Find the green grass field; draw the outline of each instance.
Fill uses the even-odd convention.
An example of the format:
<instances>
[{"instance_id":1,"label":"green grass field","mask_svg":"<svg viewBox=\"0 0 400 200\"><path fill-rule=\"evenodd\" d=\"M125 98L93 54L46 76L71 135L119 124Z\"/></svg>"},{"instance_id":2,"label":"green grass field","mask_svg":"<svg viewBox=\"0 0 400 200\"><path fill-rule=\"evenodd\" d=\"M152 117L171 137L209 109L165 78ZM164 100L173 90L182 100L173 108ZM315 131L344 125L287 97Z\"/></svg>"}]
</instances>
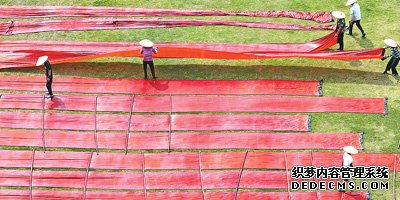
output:
<instances>
[{"instance_id":1,"label":"green grass field","mask_svg":"<svg viewBox=\"0 0 400 200\"><path fill-rule=\"evenodd\" d=\"M245 79L300 79L311 80L320 79L324 80L323 90L324 96L361 97L389 97L388 106L389 112L388 116L359 114L313 114L312 128L314 132L358 132L365 131L365 152L398 153L400 118L400 96L398 80L391 76L381 74L387 62L379 60L355 61L335 61L304 59L273 59L250 61L204 60L196 59L159 59L155 61L157 74L160 79L230 79L234 80ZM98 31L56 32L29 34L1 37L2 40L57 40L80 41L113 41L136 42L144 38L158 42L258 43L305 42L325 36L330 31L287 31L216 26L214 27L195 27L160 29L149 29ZM271 1L253 0L249 1L241 0L105 0L29 0L0 0L0 5L59 5L94 6L117 6L122 7L200 9L243 11L270 10L329 11L339 10L349 14L349 8L344 6L345 1L329 0L320 1L316 0L279 0ZM354 37L345 36L345 49L357 49L383 47L385 38L391 38L400 41L399 26L400 13L398 9L400 1L396 0L359 0L363 17L361 22L367 34L365 39L361 38L361 34L358 29L354 27ZM107 58L78 63L68 63L54 66L56 76L105 77L128 78L142 78L141 60L137 58ZM303 20L276 18L221 17L190 17L201 19L222 19L307 24L318 24ZM25 68L23 69L8 69L0 70L0 75L16 75L43 74L42 68ZM395 196L393 191L373 191L372 199L391 199L396 196L400 197L399 187ZM396 183L400 187L400 181L397 177Z\"/></svg>"}]
</instances>

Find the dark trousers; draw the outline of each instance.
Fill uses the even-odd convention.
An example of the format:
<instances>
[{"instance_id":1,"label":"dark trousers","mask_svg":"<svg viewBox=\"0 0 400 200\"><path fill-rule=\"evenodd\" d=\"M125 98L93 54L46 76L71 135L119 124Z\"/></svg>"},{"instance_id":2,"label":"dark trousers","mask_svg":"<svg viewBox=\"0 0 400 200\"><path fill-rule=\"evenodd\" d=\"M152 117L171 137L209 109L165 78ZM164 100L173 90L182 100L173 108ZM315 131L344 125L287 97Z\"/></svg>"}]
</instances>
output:
<instances>
[{"instance_id":1,"label":"dark trousers","mask_svg":"<svg viewBox=\"0 0 400 200\"><path fill-rule=\"evenodd\" d=\"M364 33L364 31L360 23L360 20L356 20L358 21L350 21L349 28L349 34L352 35L353 27L354 23L356 24L358 28L361 32L363 35Z\"/></svg>"},{"instance_id":2,"label":"dark trousers","mask_svg":"<svg viewBox=\"0 0 400 200\"><path fill-rule=\"evenodd\" d=\"M46 86L49 94L52 95L53 95L52 88L52 79L51 79L48 81L47 82Z\"/></svg>"},{"instance_id":3,"label":"dark trousers","mask_svg":"<svg viewBox=\"0 0 400 200\"><path fill-rule=\"evenodd\" d=\"M344 33L339 33L338 36L338 42L336 42L340 45L339 46L338 50L343 50L344 48L344 43L343 39L344 37Z\"/></svg>"},{"instance_id":4,"label":"dark trousers","mask_svg":"<svg viewBox=\"0 0 400 200\"><path fill-rule=\"evenodd\" d=\"M392 70L392 74L394 75L398 75L398 73L396 69L397 66L399 62L399 59L397 59L393 57L392 56L388 63L386 67L385 71L390 71L390 69Z\"/></svg>"},{"instance_id":5,"label":"dark trousers","mask_svg":"<svg viewBox=\"0 0 400 200\"><path fill-rule=\"evenodd\" d=\"M143 61L144 79L145 78L146 80L147 76L147 65L151 66L150 67L151 72L153 79L156 78L155 74L154 65L153 61Z\"/></svg>"}]
</instances>

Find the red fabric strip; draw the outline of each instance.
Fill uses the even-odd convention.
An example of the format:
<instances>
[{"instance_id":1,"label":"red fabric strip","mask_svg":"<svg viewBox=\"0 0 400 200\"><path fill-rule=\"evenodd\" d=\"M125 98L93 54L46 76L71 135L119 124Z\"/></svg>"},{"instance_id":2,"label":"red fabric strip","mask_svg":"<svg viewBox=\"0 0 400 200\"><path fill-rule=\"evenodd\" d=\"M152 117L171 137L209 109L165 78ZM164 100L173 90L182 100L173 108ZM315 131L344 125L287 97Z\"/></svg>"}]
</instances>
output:
<instances>
[{"instance_id":1,"label":"red fabric strip","mask_svg":"<svg viewBox=\"0 0 400 200\"><path fill-rule=\"evenodd\" d=\"M311 134L307 133L256 133L200 133L186 132L184 133L173 133L171 140L171 149L341 149L345 146L352 145L359 149L362 148L360 141L360 134L343 133L339 134L335 133L315 133ZM46 131L45 134L46 147L83 148L95 148L93 132L74 132ZM0 141L0 145L15 146L42 146L41 131L31 130L2 130L0 136L4 139ZM163 150L168 149L168 133L130 133L129 144L128 149L134 149L138 150L147 149L158 149ZM124 149L126 137L124 133L108 133L98 132L99 149ZM282 169L282 161L278 164L271 166L271 163L259 163L252 160L252 156L259 157L270 157L267 155L257 155L249 154L250 163L245 165L245 168L257 168L266 166L275 167ZM295 155L291 156L288 152L288 167L300 163L307 163L311 166L309 155L297 160ZM205 157L204 168L219 168L226 165L221 165L210 159ZM227 168L236 168L237 165L226 162ZM223 155L231 159L236 159L236 157L230 158L232 156ZM75 164L82 167L83 163L79 164ZM185 163L181 166L188 166ZM25 137L31 137L26 140ZM175 165L180 166L180 164Z\"/></svg>"},{"instance_id":2,"label":"red fabric strip","mask_svg":"<svg viewBox=\"0 0 400 200\"><path fill-rule=\"evenodd\" d=\"M321 97L317 98L299 97L239 96L172 96L172 112L286 112L290 113L299 112L305 113L316 112L341 112L364 113L376 113L385 114L384 98L356 98L334 97ZM95 96L85 96L57 95L51 100L45 99L45 110L62 110L95 111ZM2 94L0 100L0 108L13 109L30 109L43 110L43 96L32 94ZM167 96L136 96L134 100L133 112L170 112L170 98ZM132 101L132 97L128 96L97 96L97 111L113 112L117 111L124 112L130 112Z\"/></svg>"},{"instance_id":3,"label":"red fabric strip","mask_svg":"<svg viewBox=\"0 0 400 200\"><path fill-rule=\"evenodd\" d=\"M242 12L224 11L202 10L189 10L167 9L157 9L135 8L105 7L90 7L68 6L0 6L0 18L20 18L43 17L79 16L83 17L114 16L241 16L264 17L286 17L299 19L312 20L323 23L332 21L332 16L330 12L313 12L291 11L256 11L250 12L246 11Z\"/></svg>"},{"instance_id":4,"label":"red fabric strip","mask_svg":"<svg viewBox=\"0 0 400 200\"><path fill-rule=\"evenodd\" d=\"M135 29L154 28L171 28L176 27L199 26L232 26L254 28L289 30L334 30L335 25L331 24L325 25L310 25L284 24L265 22L232 21L224 20L197 20L175 19L151 18L124 19L113 18L109 19L88 19L80 20L76 19L62 20L47 20L0 22L0 35L10 35L32 33L58 31L74 31L97 30Z\"/></svg>"},{"instance_id":5,"label":"red fabric strip","mask_svg":"<svg viewBox=\"0 0 400 200\"><path fill-rule=\"evenodd\" d=\"M53 90L57 92L96 93L104 93L145 94L202 94L271 94L294 95L298 95L319 96L320 81L315 81L287 80L159 80L151 81L135 79L92 78L64 77L56 77L53 83ZM45 91L45 80L44 76L0 76L0 90L18 90L41 91ZM120 105L127 105L130 110L131 98L124 99L123 97L108 97L106 99L98 98L98 111L104 111L103 104L109 102L108 99L117 99L125 102ZM152 97L142 97L136 96L135 105L139 106L141 101L150 100ZM95 100L93 99L84 100L89 104L87 109L93 109ZM29 103L31 105L38 108L40 104L39 99L35 99L33 104ZM24 103L30 102L33 95L22 96L27 98ZM123 111L121 108L114 111ZM64 103L66 107L69 103ZM140 111L136 110L135 106L133 111ZM37 98L42 97L39 94ZM56 108L63 106L54 106ZM7 96L3 97L7 100ZM51 107L50 104L47 108Z\"/></svg>"}]
</instances>

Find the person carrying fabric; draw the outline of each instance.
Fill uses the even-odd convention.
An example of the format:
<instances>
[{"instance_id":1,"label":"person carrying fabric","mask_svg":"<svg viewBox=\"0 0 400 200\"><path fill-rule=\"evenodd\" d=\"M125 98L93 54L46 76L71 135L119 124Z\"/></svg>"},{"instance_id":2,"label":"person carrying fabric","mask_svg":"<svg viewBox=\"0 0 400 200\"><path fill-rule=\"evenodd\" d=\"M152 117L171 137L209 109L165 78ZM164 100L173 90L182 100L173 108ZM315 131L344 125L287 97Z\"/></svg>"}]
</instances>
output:
<instances>
[{"instance_id":1,"label":"person carrying fabric","mask_svg":"<svg viewBox=\"0 0 400 200\"><path fill-rule=\"evenodd\" d=\"M400 53L398 49L399 45L397 42L392 39L385 39L384 42L387 46L384 47L384 49L391 48L391 53L388 55L384 56L381 60L384 60L388 58L388 57L392 57L389 61L383 74L387 74L388 71L392 70L392 72L393 76L398 77L398 73L396 69L400 59Z\"/></svg>"},{"instance_id":2,"label":"person carrying fabric","mask_svg":"<svg viewBox=\"0 0 400 200\"><path fill-rule=\"evenodd\" d=\"M48 91L46 98L53 98L54 96L52 90L53 75L52 71L52 67L49 61L48 60L48 56L40 56L37 61L36 66L44 65L45 67L46 83L47 81L46 86Z\"/></svg>"},{"instance_id":3,"label":"person carrying fabric","mask_svg":"<svg viewBox=\"0 0 400 200\"><path fill-rule=\"evenodd\" d=\"M332 16L339 20L337 20L336 30L335 28L336 35L334 36L338 37L338 39L337 43L339 44L339 48L336 50L343 50L344 48L344 40L343 42L345 27L345 22L344 17L345 19L345 14L343 12L339 11L334 11L333 13L332 11Z\"/></svg>"},{"instance_id":4,"label":"person carrying fabric","mask_svg":"<svg viewBox=\"0 0 400 200\"><path fill-rule=\"evenodd\" d=\"M357 154L358 152L358 150L352 146L346 146L343 148L344 152L342 162L342 167L353 167L353 161L352 154ZM342 179L343 182L347 182L350 180L348 179ZM343 190L338 190L341 192L345 192L345 190L341 189Z\"/></svg>"},{"instance_id":5,"label":"person carrying fabric","mask_svg":"<svg viewBox=\"0 0 400 200\"><path fill-rule=\"evenodd\" d=\"M139 42L142 47L140 51L140 54L143 54L143 65L144 75L144 79L147 79L147 65L149 65L153 79L154 79L158 78L155 76L154 61L153 63L152 53L153 53L157 54L158 50L158 49L156 46L155 48L153 47L154 43L152 41L145 39Z\"/></svg>"},{"instance_id":6,"label":"person carrying fabric","mask_svg":"<svg viewBox=\"0 0 400 200\"><path fill-rule=\"evenodd\" d=\"M359 4L358 5L357 0L348 0L346 4L344 5L349 6L351 5L350 10L350 18L349 27L349 31L348 35L351 35L352 37L352 32L354 23L356 24L358 28L361 32L362 33L362 37L365 37L366 35L366 34L363 29L360 22L361 20L361 12Z\"/></svg>"}]
</instances>

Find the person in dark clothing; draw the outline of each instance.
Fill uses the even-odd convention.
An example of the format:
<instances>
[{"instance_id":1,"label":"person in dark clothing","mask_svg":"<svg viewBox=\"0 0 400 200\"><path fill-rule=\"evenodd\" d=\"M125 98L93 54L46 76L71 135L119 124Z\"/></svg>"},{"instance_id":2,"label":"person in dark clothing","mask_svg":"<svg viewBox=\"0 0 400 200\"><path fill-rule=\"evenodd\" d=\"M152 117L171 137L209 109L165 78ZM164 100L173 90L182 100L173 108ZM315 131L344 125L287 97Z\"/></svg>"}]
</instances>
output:
<instances>
[{"instance_id":1,"label":"person in dark clothing","mask_svg":"<svg viewBox=\"0 0 400 200\"><path fill-rule=\"evenodd\" d=\"M351 146L346 146L343 148L344 152L342 162L342 168L354 167L353 166L353 161L352 154L357 154L358 152L358 151L355 147ZM344 185L344 182L349 182L350 179L346 178L342 178L342 182ZM345 192L345 189L341 189L338 191L342 192Z\"/></svg>"},{"instance_id":2,"label":"person in dark clothing","mask_svg":"<svg viewBox=\"0 0 400 200\"><path fill-rule=\"evenodd\" d=\"M52 67L49 61L47 56L40 56L36 64L36 66L44 65L45 67L46 83L47 81L46 85L48 92L46 98L53 98L54 96L52 90L53 75L52 71Z\"/></svg>"},{"instance_id":3,"label":"person in dark clothing","mask_svg":"<svg viewBox=\"0 0 400 200\"><path fill-rule=\"evenodd\" d=\"M154 64L152 56L153 53L157 54L158 50L158 49L156 46L155 48L153 47L154 43L149 40L146 39L139 42L142 47L140 51L141 54L143 54L143 63L144 75L144 79L147 79L147 65L149 65L153 79L156 79L155 73Z\"/></svg>"},{"instance_id":4,"label":"person in dark clothing","mask_svg":"<svg viewBox=\"0 0 400 200\"><path fill-rule=\"evenodd\" d=\"M392 72L393 76L398 77L398 73L396 69L397 66L400 60L400 53L398 49L399 45L397 42L391 39L385 39L384 42L387 46L384 47L384 49L391 48L391 53L388 55L384 56L381 60L384 60L390 57L392 58L389 61L383 74L387 74L388 71L392 70Z\"/></svg>"},{"instance_id":5,"label":"person in dark clothing","mask_svg":"<svg viewBox=\"0 0 400 200\"><path fill-rule=\"evenodd\" d=\"M335 12L332 12L333 17L337 18L338 19L337 21L336 30L335 28L336 35L334 35L338 37L338 39L337 43L339 44L339 48L336 50L343 50L344 48L344 40L345 22L344 17L345 19L345 14L343 12L337 11L333 11Z\"/></svg>"}]
</instances>

